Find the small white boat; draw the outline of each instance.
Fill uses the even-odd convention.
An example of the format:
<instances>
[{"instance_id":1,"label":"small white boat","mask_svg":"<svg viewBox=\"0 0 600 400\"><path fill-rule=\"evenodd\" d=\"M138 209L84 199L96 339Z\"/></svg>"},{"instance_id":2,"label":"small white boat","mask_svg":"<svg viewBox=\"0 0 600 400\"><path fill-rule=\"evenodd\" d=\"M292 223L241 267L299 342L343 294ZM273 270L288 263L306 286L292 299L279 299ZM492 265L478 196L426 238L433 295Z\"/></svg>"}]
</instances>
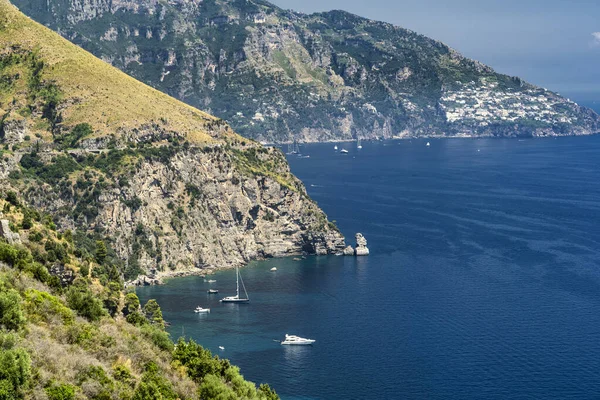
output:
<instances>
[{"instance_id":1,"label":"small white boat","mask_svg":"<svg viewBox=\"0 0 600 400\"><path fill-rule=\"evenodd\" d=\"M220 351L221 350L225 350L225 348L223 346L219 346Z\"/></svg>"},{"instance_id":2,"label":"small white boat","mask_svg":"<svg viewBox=\"0 0 600 400\"><path fill-rule=\"evenodd\" d=\"M274 267L269 270L271 271L277 271L277 269L278 268Z\"/></svg>"},{"instance_id":3,"label":"small white boat","mask_svg":"<svg viewBox=\"0 0 600 400\"><path fill-rule=\"evenodd\" d=\"M281 342L281 345L312 345L315 341L316 340L303 338L295 335L290 335L286 334L285 336L285 340Z\"/></svg>"},{"instance_id":4,"label":"small white boat","mask_svg":"<svg viewBox=\"0 0 600 400\"><path fill-rule=\"evenodd\" d=\"M206 282L211 283L215 283L218 281L214 280L209 280Z\"/></svg>"},{"instance_id":5,"label":"small white boat","mask_svg":"<svg viewBox=\"0 0 600 400\"><path fill-rule=\"evenodd\" d=\"M334 150L338 150L338 146L336 144L334 147Z\"/></svg>"},{"instance_id":6,"label":"small white boat","mask_svg":"<svg viewBox=\"0 0 600 400\"><path fill-rule=\"evenodd\" d=\"M428 148L430 146L430 142L427 142L426 145Z\"/></svg>"},{"instance_id":7,"label":"small white boat","mask_svg":"<svg viewBox=\"0 0 600 400\"><path fill-rule=\"evenodd\" d=\"M358 139L357 142L357 149L362 149L361 140L362 139Z\"/></svg>"},{"instance_id":8,"label":"small white boat","mask_svg":"<svg viewBox=\"0 0 600 400\"><path fill-rule=\"evenodd\" d=\"M208 308L202 308L201 306L197 306L195 310L193 311L196 313L209 313L210 311L210 309Z\"/></svg>"},{"instance_id":9,"label":"small white boat","mask_svg":"<svg viewBox=\"0 0 600 400\"><path fill-rule=\"evenodd\" d=\"M219 292L218 289L210 289L206 292L209 294L215 294Z\"/></svg>"},{"instance_id":10,"label":"small white boat","mask_svg":"<svg viewBox=\"0 0 600 400\"><path fill-rule=\"evenodd\" d=\"M348 152L348 150L344 149L342 149L341 148L340 153L345 154L349 153Z\"/></svg>"}]
</instances>

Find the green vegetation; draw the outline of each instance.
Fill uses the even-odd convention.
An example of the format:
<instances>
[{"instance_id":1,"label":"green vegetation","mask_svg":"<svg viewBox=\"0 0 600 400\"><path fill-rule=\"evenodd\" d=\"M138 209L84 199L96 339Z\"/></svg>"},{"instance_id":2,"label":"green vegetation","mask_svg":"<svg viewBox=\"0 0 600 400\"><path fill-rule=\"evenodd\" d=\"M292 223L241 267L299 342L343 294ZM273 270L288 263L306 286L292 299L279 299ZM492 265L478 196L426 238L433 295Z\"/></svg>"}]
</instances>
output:
<instances>
[{"instance_id":1,"label":"green vegetation","mask_svg":"<svg viewBox=\"0 0 600 400\"><path fill-rule=\"evenodd\" d=\"M0 260L10 267L0 269L0 399L36 398L42 392L50 399L107 398L141 399L279 399L268 385L257 386L244 380L237 368L230 365L229 361L219 359L193 341L179 340L176 347L164 329L165 324L159 304L154 300L148 301L143 308L134 292L123 292L121 274L114 272L112 250L104 241L81 237L81 232L51 230L44 226L45 216L25 206L18 196L7 195L13 206L7 218L21 218L25 211L31 215L31 234L38 233L40 237L24 246L14 246L0 240ZM55 260L79 271L77 278L64 285L59 283L49 286L56 279L38 259L46 259L51 251L55 256ZM109 267L104 279L92 278L95 270L104 270Z\"/></svg>"}]
</instances>

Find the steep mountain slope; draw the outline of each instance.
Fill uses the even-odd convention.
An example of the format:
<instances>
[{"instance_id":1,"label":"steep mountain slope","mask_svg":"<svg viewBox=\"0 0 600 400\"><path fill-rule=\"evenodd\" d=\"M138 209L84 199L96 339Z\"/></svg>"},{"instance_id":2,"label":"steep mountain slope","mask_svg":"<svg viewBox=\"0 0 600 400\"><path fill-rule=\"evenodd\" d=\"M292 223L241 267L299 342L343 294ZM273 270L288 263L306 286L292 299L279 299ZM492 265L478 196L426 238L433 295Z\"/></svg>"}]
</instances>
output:
<instances>
[{"instance_id":1,"label":"steep mountain slope","mask_svg":"<svg viewBox=\"0 0 600 400\"><path fill-rule=\"evenodd\" d=\"M291 174L283 154L277 149L268 149L237 135L222 121L171 98L131 78L26 17L4 0L0 0L0 140L4 147L0 159L0 188L11 188L24 195L28 203L51 214L59 227L77 229L108 241L115 250L126 279L133 279L141 272L170 273L244 264L251 259L300 253L323 254L343 250L343 237L306 193L302 183Z\"/></svg>"},{"instance_id":2,"label":"steep mountain slope","mask_svg":"<svg viewBox=\"0 0 600 400\"><path fill-rule=\"evenodd\" d=\"M523 136L536 135L589 134L600 130L598 115L556 94L526 83L520 79L496 73L489 67L465 58L442 43L391 25L362 18L340 11L308 15L283 10L262 0L183 0L163 1L15 0L23 11L98 56L139 79L190 104L208 110L226 120L243 135L263 141L322 141L343 139L430 135L465 136L472 135Z\"/></svg>"}]
</instances>

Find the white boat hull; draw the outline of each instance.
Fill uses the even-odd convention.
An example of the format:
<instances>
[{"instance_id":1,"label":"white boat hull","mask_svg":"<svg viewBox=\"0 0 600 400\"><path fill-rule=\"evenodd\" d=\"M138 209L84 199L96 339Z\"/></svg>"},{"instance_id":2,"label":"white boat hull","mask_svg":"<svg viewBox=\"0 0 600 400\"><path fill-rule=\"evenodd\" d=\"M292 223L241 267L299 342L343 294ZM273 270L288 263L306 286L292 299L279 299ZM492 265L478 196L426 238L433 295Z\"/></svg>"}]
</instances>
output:
<instances>
[{"instance_id":1,"label":"white boat hull","mask_svg":"<svg viewBox=\"0 0 600 400\"><path fill-rule=\"evenodd\" d=\"M220 302L227 303L248 303L249 301L249 299L233 298L226 298L228 297L221 299Z\"/></svg>"},{"instance_id":2,"label":"white boat hull","mask_svg":"<svg viewBox=\"0 0 600 400\"><path fill-rule=\"evenodd\" d=\"M298 346L307 345L311 345L316 341L314 340L306 340L308 341L299 342L295 342L297 341L292 342L284 341L280 343L283 345L300 345Z\"/></svg>"}]
</instances>

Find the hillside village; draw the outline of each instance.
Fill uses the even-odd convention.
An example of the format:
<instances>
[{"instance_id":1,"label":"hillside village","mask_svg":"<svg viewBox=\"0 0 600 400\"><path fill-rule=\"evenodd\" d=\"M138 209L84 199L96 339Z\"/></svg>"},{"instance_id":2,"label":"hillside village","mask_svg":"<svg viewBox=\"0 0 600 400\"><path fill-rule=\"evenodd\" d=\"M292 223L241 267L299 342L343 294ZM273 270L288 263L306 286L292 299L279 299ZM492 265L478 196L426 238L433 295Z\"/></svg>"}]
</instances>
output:
<instances>
[{"instance_id":1,"label":"hillside village","mask_svg":"<svg viewBox=\"0 0 600 400\"><path fill-rule=\"evenodd\" d=\"M526 89L515 90L510 88L501 88L497 82L484 82L480 84L472 81L466 84L459 84L459 89L446 91L440 100L440 105L444 111L447 122L484 127L492 123L505 122L518 122L522 120L537 121L541 125L572 124L577 122L577 117L568 113L565 104L576 105L572 101L559 97L545 89L534 87Z\"/></svg>"}]
</instances>

